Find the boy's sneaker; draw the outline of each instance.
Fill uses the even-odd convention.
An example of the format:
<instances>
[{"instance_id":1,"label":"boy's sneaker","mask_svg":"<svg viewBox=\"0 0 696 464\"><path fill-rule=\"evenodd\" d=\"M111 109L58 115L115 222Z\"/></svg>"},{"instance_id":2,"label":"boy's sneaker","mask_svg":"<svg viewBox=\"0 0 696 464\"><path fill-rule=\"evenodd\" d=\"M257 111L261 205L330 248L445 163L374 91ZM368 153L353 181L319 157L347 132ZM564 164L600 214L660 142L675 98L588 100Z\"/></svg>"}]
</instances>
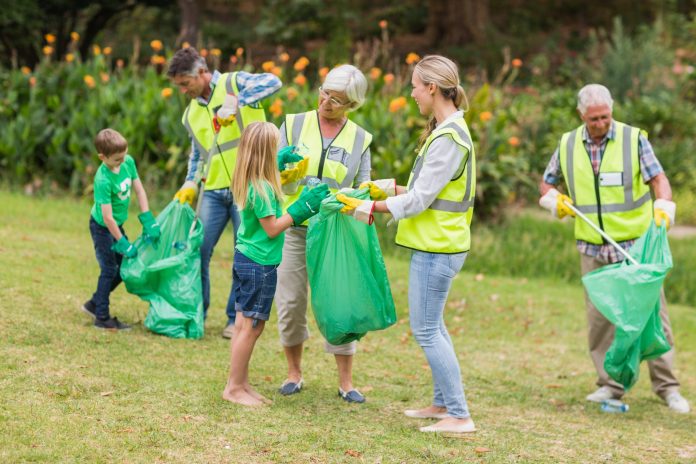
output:
<instances>
[{"instance_id":1,"label":"boy's sneaker","mask_svg":"<svg viewBox=\"0 0 696 464\"><path fill-rule=\"evenodd\" d=\"M96 319L94 323L94 327L101 329L116 330L127 330L132 329L130 325L121 322L115 317L104 320Z\"/></svg>"},{"instance_id":2,"label":"boy's sneaker","mask_svg":"<svg viewBox=\"0 0 696 464\"><path fill-rule=\"evenodd\" d=\"M94 302L90 299L81 306L81 310L85 313L89 315L94 319L96 319L96 306Z\"/></svg>"}]
</instances>

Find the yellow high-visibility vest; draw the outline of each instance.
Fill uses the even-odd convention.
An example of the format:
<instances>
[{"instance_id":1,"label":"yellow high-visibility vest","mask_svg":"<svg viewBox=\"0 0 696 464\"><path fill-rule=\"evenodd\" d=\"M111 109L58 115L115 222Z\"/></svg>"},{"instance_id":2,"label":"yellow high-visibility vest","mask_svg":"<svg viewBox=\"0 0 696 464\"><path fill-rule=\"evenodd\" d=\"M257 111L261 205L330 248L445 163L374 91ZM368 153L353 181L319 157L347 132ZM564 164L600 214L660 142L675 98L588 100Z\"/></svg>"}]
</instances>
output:
<instances>
[{"instance_id":1,"label":"yellow high-visibility vest","mask_svg":"<svg viewBox=\"0 0 696 464\"><path fill-rule=\"evenodd\" d=\"M236 72L221 74L217 84L214 88L207 105L202 104L195 99L191 100L182 117L182 121L199 152L201 162L212 156L210 160L210 167L205 185L205 190L214 190L230 187L236 161L237 148L241 134L245 126L256 121L266 121L265 113L260 104L257 109L250 106L239 106L234 123L220 129L215 145L213 147L214 133L213 119L228 93L238 94Z\"/></svg>"},{"instance_id":2,"label":"yellow high-visibility vest","mask_svg":"<svg viewBox=\"0 0 696 464\"><path fill-rule=\"evenodd\" d=\"M433 253L456 253L465 252L470 249L470 225L472 220L476 185L476 166L475 153L468 128L464 118L459 118L441 128L434 130L426 140L415 161L408 183L408 189L412 188L418 178L426 158L429 146L436 138L443 136L451 137L465 155L455 175L426 210L413 217L401 219L398 224L396 243L405 247Z\"/></svg>"},{"instance_id":3,"label":"yellow high-visibility vest","mask_svg":"<svg viewBox=\"0 0 696 464\"><path fill-rule=\"evenodd\" d=\"M616 137L608 141L600 163L599 173L595 175L589 155L583 143L583 126L564 134L561 139L559 155L561 168L569 194L576 208L584 214L596 225L616 241L624 241L634 239L642 235L649 226L652 216L652 202L649 186L643 182L639 161L638 141L640 129L615 121ZM604 244L603 238L582 220L575 219L575 238L594 244Z\"/></svg>"},{"instance_id":4,"label":"yellow high-visibility vest","mask_svg":"<svg viewBox=\"0 0 696 464\"><path fill-rule=\"evenodd\" d=\"M320 130L317 110L313 110L305 113L285 115L286 138L288 144L298 146L307 152L309 156L309 164L305 178L301 179L299 188L294 194L285 196L283 211L285 212L288 206L298 199L309 178L316 177L320 178L322 182L328 184L330 191L334 194L339 188L352 187L360 165L363 153L367 150L372 140L372 135L349 119L327 148L323 147L322 135Z\"/></svg>"}]
</instances>

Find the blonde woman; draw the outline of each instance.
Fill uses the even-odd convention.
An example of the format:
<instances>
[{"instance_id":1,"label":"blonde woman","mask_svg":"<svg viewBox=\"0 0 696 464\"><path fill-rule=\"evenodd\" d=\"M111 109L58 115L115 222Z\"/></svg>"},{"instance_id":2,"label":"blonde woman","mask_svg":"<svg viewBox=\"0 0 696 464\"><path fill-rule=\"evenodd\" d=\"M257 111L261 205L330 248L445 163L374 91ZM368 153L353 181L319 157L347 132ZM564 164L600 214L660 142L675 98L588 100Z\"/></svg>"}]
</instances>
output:
<instances>
[{"instance_id":1,"label":"blonde woman","mask_svg":"<svg viewBox=\"0 0 696 464\"><path fill-rule=\"evenodd\" d=\"M460 107L466 95L460 85L457 67L450 59L440 56L426 56L415 66L412 78L412 93L421 113L430 118L425 130L420 139L420 147L407 187L395 186L393 180L379 180L362 184L369 186L372 200L387 199L383 201L361 201L340 194L336 197L347 205L342 211L353 215L356 219L371 223L373 212L391 213L399 221L396 239L397 244L412 249L409 277L409 311L411 328L416 341L424 351L432 372L434 391L432 403L427 407L404 411L408 417L440 419L437 423L419 429L424 432L468 433L476 430L465 399L458 360L443 317L446 302L452 281L463 265L470 247L470 227L473 211L475 184L475 154L469 131Z\"/></svg>"},{"instance_id":2,"label":"blonde woman","mask_svg":"<svg viewBox=\"0 0 696 464\"><path fill-rule=\"evenodd\" d=\"M284 230L295 224L300 224L318 212L321 202L328 194L328 186L322 184L312 189L306 189L296 202L289 206L286 214L282 214L283 197L277 160L286 152L277 153L280 135L278 130L272 123L256 122L247 126L241 138L231 187L241 218L233 264L233 287L235 291L235 309L238 313L235 322L235 334L231 341L230 375L222 396L226 400L248 406L257 406L269 401L251 387L248 380L248 366L255 343L269 318L277 280L277 268L281 260L284 237Z\"/></svg>"}]
</instances>

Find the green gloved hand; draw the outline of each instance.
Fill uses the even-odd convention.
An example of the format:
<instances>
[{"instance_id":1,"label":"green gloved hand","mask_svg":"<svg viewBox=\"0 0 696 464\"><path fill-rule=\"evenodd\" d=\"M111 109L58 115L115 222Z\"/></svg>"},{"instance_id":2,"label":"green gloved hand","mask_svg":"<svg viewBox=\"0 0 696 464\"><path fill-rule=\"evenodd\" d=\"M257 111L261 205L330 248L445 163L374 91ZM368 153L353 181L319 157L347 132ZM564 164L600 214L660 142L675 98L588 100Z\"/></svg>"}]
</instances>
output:
<instances>
[{"instance_id":1,"label":"green gloved hand","mask_svg":"<svg viewBox=\"0 0 696 464\"><path fill-rule=\"evenodd\" d=\"M293 144L289 146L285 147L278 151L277 156L278 169L282 172L286 169L286 164L296 162L303 160L303 157L295 152L296 148Z\"/></svg>"},{"instance_id":2,"label":"green gloved hand","mask_svg":"<svg viewBox=\"0 0 696 464\"><path fill-rule=\"evenodd\" d=\"M293 219L294 225L299 226L308 219L318 213L322 200L329 195L329 189L327 184L320 184L312 189L304 188L298 199L288 207L287 211Z\"/></svg>"},{"instance_id":3,"label":"green gloved hand","mask_svg":"<svg viewBox=\"0 0 696 464\"><path fill-rule=\"evenodd\" d=\"M147 235L152 242L156 244L161 234L160 228L153 215L150 210L142 213L137 217L143 226L143 231L145 235Z\"/></svg>"},{"instance_id":4,"label":"green gloved hand","mask_svg":"<svg viewBox=\"0 0 696 464\"><path fill-rule=\"evenodd\" d=\"M125 236L123 236L110 248L114 251L122 255L127 258L133 258L137 256L137 250L135 246L129 242Z\"/></svg>"}]
</instances>

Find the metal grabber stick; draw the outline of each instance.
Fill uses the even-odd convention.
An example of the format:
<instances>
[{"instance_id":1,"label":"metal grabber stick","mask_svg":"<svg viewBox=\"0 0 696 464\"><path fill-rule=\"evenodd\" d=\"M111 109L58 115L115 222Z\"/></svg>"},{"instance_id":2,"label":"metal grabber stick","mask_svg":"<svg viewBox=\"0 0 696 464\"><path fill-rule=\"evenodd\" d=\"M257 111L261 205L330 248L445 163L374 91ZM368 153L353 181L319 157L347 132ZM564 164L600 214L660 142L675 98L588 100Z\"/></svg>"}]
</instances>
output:
<instances>
[{"instance_id":1,"label":"metal grabber stick","mask_svg":"<svg viewBox=\"0 0 696 464\"><path fill-rule=\"evenodd\" d=\"M579 217L598 233L609 243L615 247L625 258L635 265L639 264L633 257L616 242L605 232L596 225L588 218L582 213L574 206L566 201L564 201L563 204L573 211L577 217Z\"/></svg>"}]
</instances>

